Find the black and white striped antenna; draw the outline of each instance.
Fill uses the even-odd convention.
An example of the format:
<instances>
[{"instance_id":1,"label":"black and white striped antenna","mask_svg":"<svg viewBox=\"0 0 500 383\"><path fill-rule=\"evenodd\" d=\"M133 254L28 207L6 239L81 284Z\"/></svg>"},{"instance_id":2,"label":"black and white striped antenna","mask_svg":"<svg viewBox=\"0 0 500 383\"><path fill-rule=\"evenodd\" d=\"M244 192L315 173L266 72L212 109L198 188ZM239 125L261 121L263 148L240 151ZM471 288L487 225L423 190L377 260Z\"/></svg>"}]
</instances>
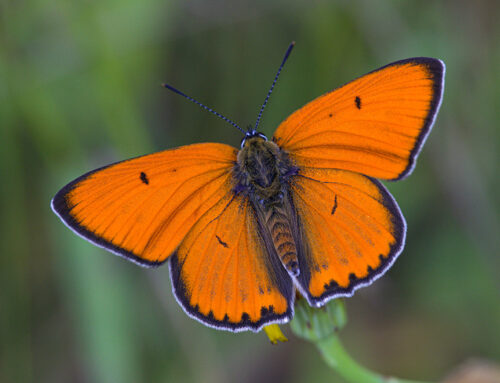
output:
<instances>
[{"instance_id":1,"label":"black and white striped antenna","mask_svg":"<svg viewBox=\"0 0 500 383\"><path fill-rule=\"evenodd\" d=\"M264 102L261 107L260 111L255 124L254 131L256 132L262 116L264 110L277 81L282 69L290 54L295 44L294 40L289 46L285 54L281 64L276 74L273 82L268 92Z\"/></svg>"}]
</instances>

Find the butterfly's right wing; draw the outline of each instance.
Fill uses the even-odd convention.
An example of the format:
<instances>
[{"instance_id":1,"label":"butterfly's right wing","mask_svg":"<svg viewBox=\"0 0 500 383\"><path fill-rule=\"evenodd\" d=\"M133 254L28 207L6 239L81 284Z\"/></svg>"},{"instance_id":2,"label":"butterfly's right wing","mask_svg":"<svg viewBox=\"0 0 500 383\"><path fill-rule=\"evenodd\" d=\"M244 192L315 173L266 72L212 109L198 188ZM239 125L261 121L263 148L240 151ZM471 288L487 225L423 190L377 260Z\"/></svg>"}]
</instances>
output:
<instances>
[{"instance_id":1,"label":"butterfly's right wing","mask_svg":"<svg viewBox=\"0 0 500 383\"><path fill-rule=\"evenodd\" d=\"M189 231L198 220L227 195L231 193L234 186L232 171L236 158L236 149L224 144L205 143L185 146L148 155L120 162L92 171L73 181L60 190L52 200L52 208L65 224L82 237L99 246L144 266L156 266L165 261L175 250Z\"/></svg>"},{"instance_id":2,"label":"butterfly's right wing","mask_svg":"<svg viewBox=\"0 0 500 383\"><path fill-rule=\"evenodd\" d=\"M442 61L431 58L420 57L395 62L359 78L312 101L292 114L280 124L273 137L274 141L283 149L289 153L294 162L300 169L317 168L342 169L360 173L375 178L391 180L402 179L410 174L414 167L416 159L431 129L440 106L443 92L445 67Z\"/></svg>"}]
</instances>

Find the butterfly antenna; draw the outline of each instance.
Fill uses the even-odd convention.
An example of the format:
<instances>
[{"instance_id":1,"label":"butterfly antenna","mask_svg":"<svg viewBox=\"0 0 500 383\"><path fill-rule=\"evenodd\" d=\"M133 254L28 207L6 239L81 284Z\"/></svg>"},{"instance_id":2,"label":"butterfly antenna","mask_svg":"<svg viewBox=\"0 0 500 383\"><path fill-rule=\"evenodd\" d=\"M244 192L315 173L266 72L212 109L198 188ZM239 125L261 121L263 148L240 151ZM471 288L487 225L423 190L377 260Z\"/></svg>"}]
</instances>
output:
<instances>
[{"instance_id":1,"label":"butterfly antenna","mask_svg":"<svg viewBox=\"0 0 500 383\"><path fill-rule=\"evenodd\" d=\"M214 114L223 120L227 122L238 129L245 135L245 131L239 126L231 120L221 114L210 108L199 102L193 98L187 95L175 88L167 84L162 84L162 86L182 96L204 109L213 114Z\"/></svg>"},{"instance_id":2,"label":"butterfly antenna","mask_svg":"<svg viewBox=\"0 0 500 383\"><path fill-rule=\"evenodd\" d=\"M295 44L294 40L289 46L285 54L281 64L276 74L273 82L268 92L264 102L261 107L259 114L257 118L255 126L254 131L257 131L258 126L260 122L263 112L266 106L271 94L272 93L279 76L283 67L289 56Z\"/></svg>"}]
</instances>

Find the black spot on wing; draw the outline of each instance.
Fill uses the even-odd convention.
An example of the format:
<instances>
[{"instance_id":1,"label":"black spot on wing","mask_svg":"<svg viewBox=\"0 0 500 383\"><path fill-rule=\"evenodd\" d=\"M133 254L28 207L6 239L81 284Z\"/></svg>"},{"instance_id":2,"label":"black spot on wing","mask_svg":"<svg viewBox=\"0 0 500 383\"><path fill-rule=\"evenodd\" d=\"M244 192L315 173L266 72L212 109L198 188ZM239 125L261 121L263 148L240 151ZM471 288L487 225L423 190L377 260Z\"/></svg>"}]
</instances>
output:
<instances>
[{"instance_id":1,"label":"black spot on wing","mask_svg":"<svg viewBox=\"0 0 500 383\"><path fill-rule=\"evenodd\" d=\"M359 96L356 96L355 99L355 104L358 109L361 109L361 100Z\"/></svg>"},{"instance_id":2,"label":"black spot on wing","mask_svg":"<svg viewBox=\"0 0 500 383\"><path fill-rule=\"evenodd\" d=\"M216 239L218 240L219 244L220 244L224 247L227 248L229 247L228 244L223 241L222 241L220 237L216 235Z\"/></svg>"},{"instance_id":3,"label":"black spot on wing","mask_svg":"<svg viewBox=\"0 0 500 383\"><path fill-rule=\"evenodd\" d=\"M146 174L147 173L141 172L140 175L140 179L143 183L147 185L149 184L149 180Z\"/></svg>"},{"instance_id":4,"label":"black spot on wing","mask_svg":"<svg viewBox=\"0 0 500 383\"><path fill-rule=\"evenodd\" d=\"M329 283L325 283L324 286L324 287L326 291L331 290L338 289L339 287L338 283L332 279L332 280L329 281Z\"/></svg>"},{"instance_id":5,"label":"black spot on wing","mask_svg":"<svg viewBox=\"0 0 500 383\"><path fill-rule=\"evenodd\" d=\"M338 205L337 200L337 195L335 195L334 204L331 211L331 215L333 215L334 214L336 210Z\"/></svg>"},{"instance_id":6,"label":"black spot on wing","mask_svg":"<svg viewBox=\"0 0 500 383\"><path fill-rule=\"evenodd\" d=\"M272 305L267 306L269 307L261 307L261 316L262 318L266 318L266 317L275 315L274 308L274 306Z\"/></svg>"}]
</instances>

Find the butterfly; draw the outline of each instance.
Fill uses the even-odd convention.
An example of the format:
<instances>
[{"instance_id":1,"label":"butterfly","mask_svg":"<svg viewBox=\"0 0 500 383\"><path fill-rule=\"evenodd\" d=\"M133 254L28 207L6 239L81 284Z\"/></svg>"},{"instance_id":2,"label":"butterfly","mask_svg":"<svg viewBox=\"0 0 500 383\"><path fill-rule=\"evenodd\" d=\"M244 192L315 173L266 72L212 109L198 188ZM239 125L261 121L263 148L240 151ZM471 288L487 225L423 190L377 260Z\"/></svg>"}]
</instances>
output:
<instances>
[{"instance_id":1,"label":"butterfly","mask_svg":"<svg viewBox=\"0 0 500 383\"><path fill-rule=\"evenodd\" d=\"M259 331L264 325L289 322L293 316L294 302L297 291L315 308L335 298L351 296L358 288L369 285L389 269L403 249L406 232L406 222L395 200L378 179L395 181L406 177L412 172L417 157L432 127L441 103L444 84L445 64L436 58L417 57L391 63L323 95L294 112L278 126L271 140L257 130L261 116L280 73L293 47L293 42L286 53L259 113L255 127L245 131L232 121L169 85L165 86L234 125L244 133L240 149L219 143L198 143L118 162L92 171L72 181L57 193L51 203L52 209L71 230L94 244L145 267L156 267L168 261L173 293L177 301L188 315L211 327L233 331Z\"/></svg>"}]
</instances>

